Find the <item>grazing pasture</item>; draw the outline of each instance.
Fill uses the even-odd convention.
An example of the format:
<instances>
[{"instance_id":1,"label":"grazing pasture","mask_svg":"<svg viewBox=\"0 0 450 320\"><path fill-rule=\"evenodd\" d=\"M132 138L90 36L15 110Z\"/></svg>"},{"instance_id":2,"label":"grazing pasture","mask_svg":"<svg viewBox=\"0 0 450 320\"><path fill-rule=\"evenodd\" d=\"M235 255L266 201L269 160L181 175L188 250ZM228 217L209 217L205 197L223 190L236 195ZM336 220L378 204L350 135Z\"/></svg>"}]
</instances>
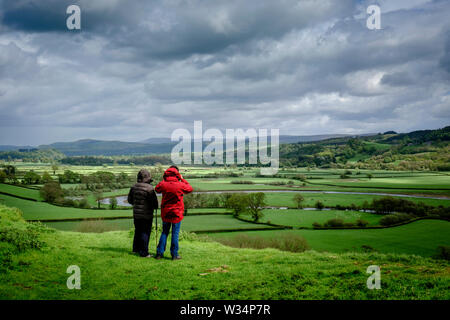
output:
<instances>
[{"instance_id":1,"label":"grazing pasture","mask_svg":"<svg viewBox=\"0 0 450 320\"><path fill-rule=\"evenodd\" d=\"M312 249L319 251L334 252L360 252L365 250L363 246L370 248L377 252L390 253L403 253L415 255L431 256L437 253L437 247L441 245L450 245L450 222L434 220L421 220L401 226L390 228L379 229L337 230L305 230L273 231L269 230L265 231L247 231L242 234L249 235L257 235L263 237L276 238L285 233L292 233L300 235L304 237ZM208 235L210 237L219 241L223 238L235 237L242 233L217 233Z\"/></svg>"},{"instance_id":2,"label":"grazing pasture","mask_svg":"<svg viewBox=\"0 0 450 320\"><path fill-rule=\"evenodd\" d=\"M312 230L313 222L323 224L331 219L341 219L346 223L354 223L359 219L366 220L369 226L378 226L381 216L369 212L336 210L336 206L349 207L353 205L360 207L374 199L379 199L388 194L418 203L422 202L429 206L450 207L450 174L443 172L408 172L404 171L321 169L303 168L281 168L276 176L259 176L259 168L229 167L182 167L181 172L193 186L195 192L247 192L264 192L266 206L275 208L266 208L262 210L262 216L258 224L253 223L248 215L243 214L239 220L232 216L230 209L216 207L188 209L187 214L182 224L182 230L209 233L211 238L216 239L242 233L274 237L284 234L287 230L274 230L267 224L272 224L295 228L309 228L309 230L292 230L305 238L313 250L328 250L334 252L341 252L351 250L360 250L361 246L373 247L381 252L401 252L431 255L439 244L450 244L448 237L440 235L448 232L448 221L417 221L401 227L395 227L379 230ZM41 201L38 189L43 185L35 185L33 189L10 185L0 184L0 203L21 209L26 220L58 220L45 222L54 228L71 231L87 231L130 230L133 226L131 209L111 209L106 201L100 205L101 209L96 210L98 197L94 192L84 189L85 185L78 183L65 183L61 185L64 190L81 190L91 209L58 206ZM107 171L117 175L124 173L133 177L141 167L135 166L77 166L59 165L56 169L50 164L32 164L22 163L16 165L20 174L32 169L39 174L47 172L55 179L67 170L85 175L89 175L98 171ZM129 188L121 188L100 189L101 198L108 198L127 195ZM298 192L305 198L301 205L304 209L297 209L293 198ZM73 219L102 219L89 227L82 221L73 221ZM307 210L315 207L318 202L324 204L325 210ZM19 197L35 199L39 202L17 198ZM291 209L282 210L275 207L287 207ZM417 240L411 240L413 234L417 235ZM241 231L254 228L254 231ZM228 230L232 232L216 232Z\"/></svg>"}]
</instances>

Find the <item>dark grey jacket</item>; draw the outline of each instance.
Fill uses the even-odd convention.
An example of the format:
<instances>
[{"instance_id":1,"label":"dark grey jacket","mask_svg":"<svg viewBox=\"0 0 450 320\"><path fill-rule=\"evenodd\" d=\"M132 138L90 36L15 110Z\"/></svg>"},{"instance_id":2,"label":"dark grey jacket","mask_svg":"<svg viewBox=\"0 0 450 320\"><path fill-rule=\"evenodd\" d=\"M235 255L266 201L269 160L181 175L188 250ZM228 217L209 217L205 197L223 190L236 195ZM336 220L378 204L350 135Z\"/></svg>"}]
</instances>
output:
<instances>
[{"instance_id":1,"label":"dark grey jacket","mask_svg":"<svg viewBox=\"0 0 450 320\"><path fill-rule=\"evenodd\" d=\"M133 205L133 215L135 219L152 219L154 210L158 208L158 202L157 197L152 185L150 184L151 180L149 172L144 169L139 172L138 177L138 182L131 188L127 198L129 204Z\"/></svg>"}]
</instances>

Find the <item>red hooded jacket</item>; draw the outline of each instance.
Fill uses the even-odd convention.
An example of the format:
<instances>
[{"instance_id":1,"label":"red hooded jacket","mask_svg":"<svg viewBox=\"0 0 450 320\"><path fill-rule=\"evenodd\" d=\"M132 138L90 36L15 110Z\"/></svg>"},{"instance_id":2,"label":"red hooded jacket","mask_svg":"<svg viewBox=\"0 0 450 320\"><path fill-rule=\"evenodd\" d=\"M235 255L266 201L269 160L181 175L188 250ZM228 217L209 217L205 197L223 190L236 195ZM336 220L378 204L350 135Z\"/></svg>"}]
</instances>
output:
<instances>
[{"instance_id":1,"label":"red hooded jacket","mask_svg":"<svg viewBox=\"0 0 450 320\"><path fill-rule=\"evenodd\" d=\"M187 181L183 179L176 168L168 168L163 175L163 180L155 188L156 193L162 193L161 212L161 217L164 222L177 223L181 221L184 217L184 209L183 194L189 193L193 191L193 189Z\"/></svg>"}]
</instances>

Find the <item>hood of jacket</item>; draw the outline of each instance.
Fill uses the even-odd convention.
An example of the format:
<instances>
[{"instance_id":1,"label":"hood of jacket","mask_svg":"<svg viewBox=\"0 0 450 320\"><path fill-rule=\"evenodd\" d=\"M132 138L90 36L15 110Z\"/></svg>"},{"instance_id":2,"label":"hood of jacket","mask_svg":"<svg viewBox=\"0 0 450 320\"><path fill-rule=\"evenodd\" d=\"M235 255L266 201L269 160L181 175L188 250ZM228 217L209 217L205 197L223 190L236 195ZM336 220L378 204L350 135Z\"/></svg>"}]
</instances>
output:
<instances>
[{"instance_id":1,"label":"hood of jacket","mask_svg":"<svg viewBox=\"0 0 450 320\"><path fill-rule=\"evenodd\" d=\"M163 179L166 181L178 181L180 176L180 175L179 171L175 168L169 168L164 172Z\"/></svg>"},{"instance_id":2,"label":"hood of jacket","mask_svg":"<svg viewBox=\"0 0 450 320\"><path fill-rule=\"evenodd\" d=\"M151 179L151 175L149 171L145 169L141 169L138 173L137 177L137 181L143 183L149 183L153 181L153 179Z\"/></svg>"}]
</instances>

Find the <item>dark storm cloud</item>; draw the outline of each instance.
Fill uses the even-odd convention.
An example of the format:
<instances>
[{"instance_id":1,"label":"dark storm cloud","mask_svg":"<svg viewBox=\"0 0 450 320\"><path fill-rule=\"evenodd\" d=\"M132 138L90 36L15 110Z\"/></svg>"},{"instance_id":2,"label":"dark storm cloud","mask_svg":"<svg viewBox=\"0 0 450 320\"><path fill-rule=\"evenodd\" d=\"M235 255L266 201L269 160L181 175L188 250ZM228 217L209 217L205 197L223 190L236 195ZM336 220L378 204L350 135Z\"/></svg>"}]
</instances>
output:
<instances>
[{"instance_id":1,"label":"dark storm cloud","mask_svg":"<svg viewBox=\"0 0 450 320\"><path fill-rule=\"evenodd\" d=\"M12 2L2 0L3 24L13 29L34 32L54 31L67 32L65 22L66 17L65 10L71 4L78 4L82 11L82 20L83 32L111 37L109 46L119 48L131 48L134 59L138 56L163 59L180 58L196 53L201 54L218 52L230 46L261 38L277 38L293 29L301 29L309 25L319 23L332 18L342 18L350 14L353 1L343 0L337 7L333 1L327 0L319 2L310 0L306 1L285 0L281 1L213 1L205 0L183 1L111 1L33 0Z\"/></svg>"},{"instance_id":2,"label":"dark storm cloud","mask_svg":"<svg viewBox=\"0 0 450 320\"><path fill-rule=\"evenodd\" d=\"M440 65L446 72L450 74L450 33L449 31L446 35L446 43L444 53L441 59L440 60Z\"/></svg>"},{"instance_id":3,"label":"dark storm cloud","mask_svg":"<svg viewBox=\"0 0 450 320\"><path fill-rule=\"evenodd\" d=\"M83 138L142 140L151 136L169 136L174 128L192 129L193 120L204 120L204 126L222 129L242 127L280 128L283 134L358 133L393 130L403 131L447 125L449 121L450 63L450 25L448 21L450 2L419 0L379 1L382 9L382 30L367 30L365 9L373 1L317 1L313 0L247 1L166 0L160 1L81 0L77 1L55 0L0 1L0 143L36 144ZM82 10L81 32L66 31L66 7L77 3Z\"/></svg>"}]
</instances>

